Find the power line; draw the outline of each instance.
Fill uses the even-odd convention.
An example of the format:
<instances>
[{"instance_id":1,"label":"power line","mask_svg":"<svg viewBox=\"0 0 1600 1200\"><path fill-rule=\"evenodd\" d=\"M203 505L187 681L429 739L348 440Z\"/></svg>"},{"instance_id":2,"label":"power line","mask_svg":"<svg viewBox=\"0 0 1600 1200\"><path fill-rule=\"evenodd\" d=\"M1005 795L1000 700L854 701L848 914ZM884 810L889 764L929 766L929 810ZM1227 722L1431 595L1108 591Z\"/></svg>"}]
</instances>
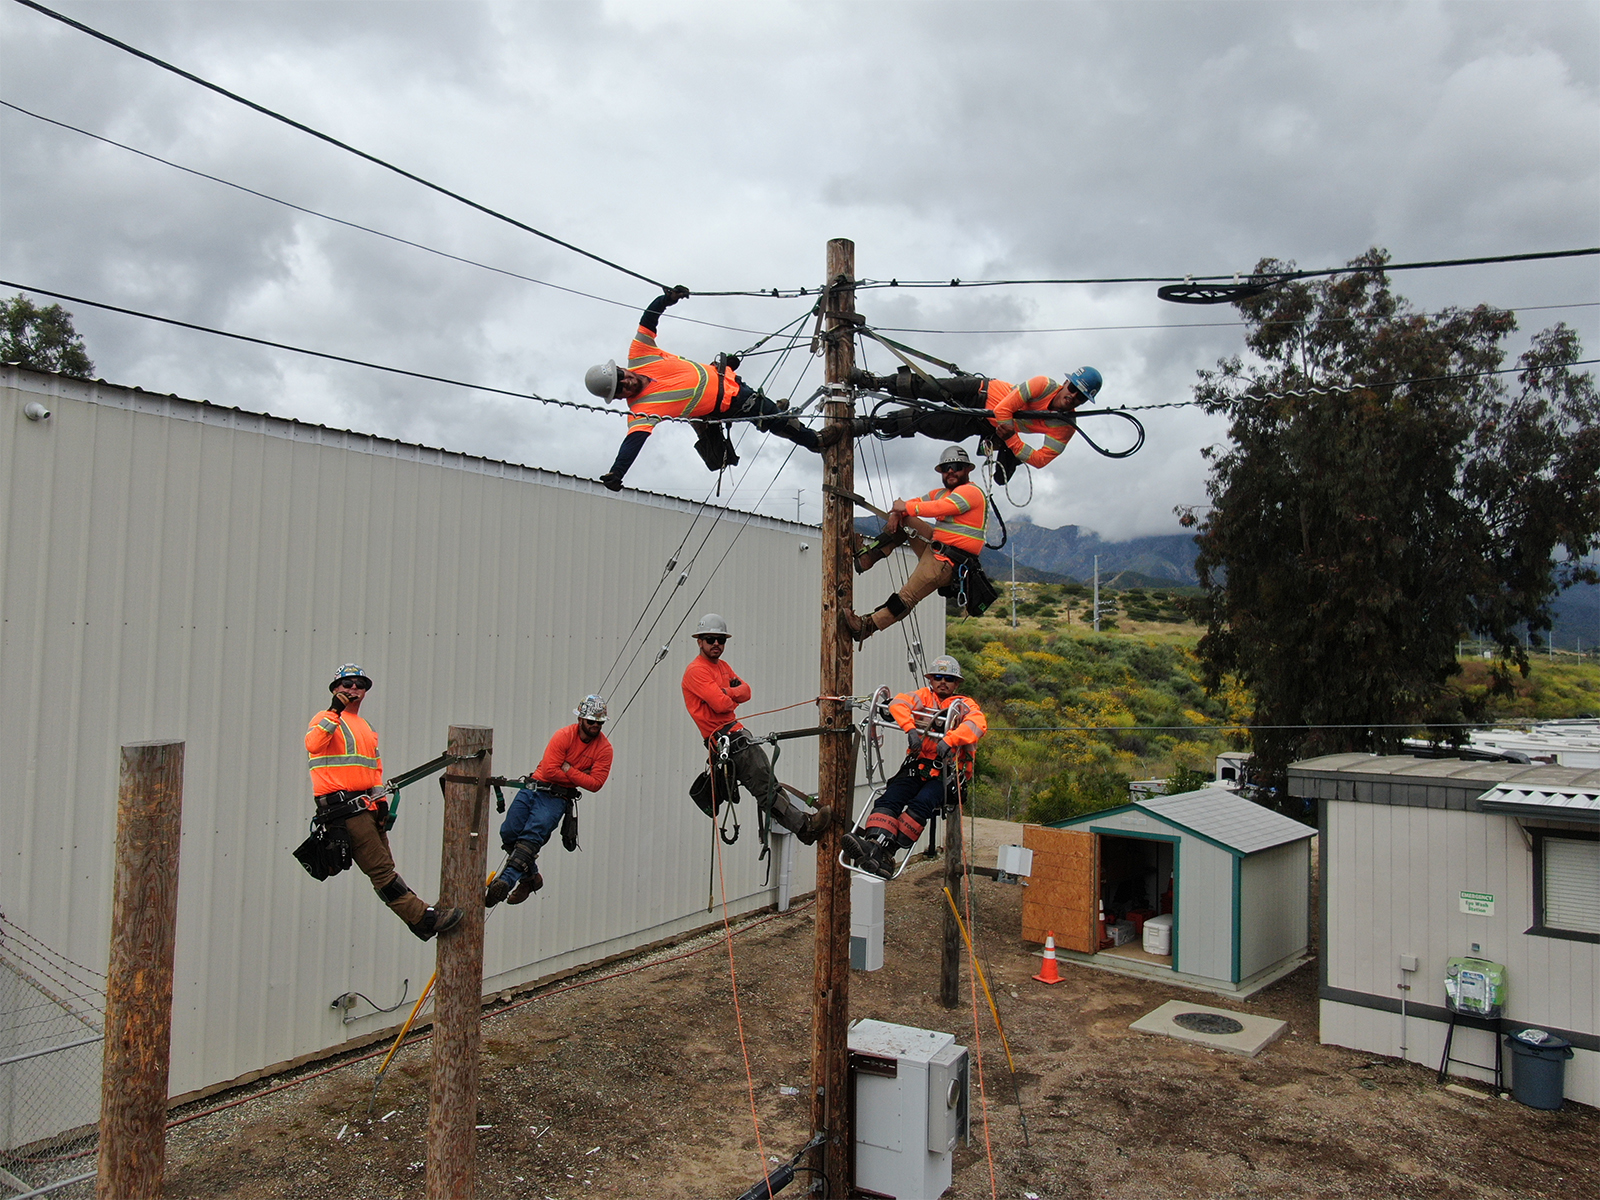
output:
<instances>
[{"instance_id":1,"label":"power line","mask_svg":"<svg viewBox=\"0 0 1600 1200\"><path fill-rule=\"evenodd\" d=\"M493 209L262 105L100 31L46 7L35 0L16 0L16 2L238 103L244 106L466 205L480 212L666 291L667 285Z\"/></svg>"},{"instance_id":2,"label":"power line","mask_svg":"<svg viewBox=\"0 0 1600 1200\"><path fill-rule=\"evenodd\" d=\"M429 253L448 260L621 308L637 310L638 304L600 296L469 258L353 221L328 214L165 158L153 153L28 109L8 100L0 99L0 106L47 124L61 128L173 169L320 219ZM673 320L744 334L758 334L762 331L701 320L675 313L663 314Z\"/></svg>"}]
</instances>

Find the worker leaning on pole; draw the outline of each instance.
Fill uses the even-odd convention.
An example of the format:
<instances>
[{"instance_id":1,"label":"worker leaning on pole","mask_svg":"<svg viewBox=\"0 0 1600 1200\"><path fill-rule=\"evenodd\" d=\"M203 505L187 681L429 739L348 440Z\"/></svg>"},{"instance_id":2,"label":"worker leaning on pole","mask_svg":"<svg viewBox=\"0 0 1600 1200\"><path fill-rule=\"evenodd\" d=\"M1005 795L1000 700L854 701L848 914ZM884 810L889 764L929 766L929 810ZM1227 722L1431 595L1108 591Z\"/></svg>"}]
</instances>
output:
<instances>
[{"instance_id":1,"label":"worker leaning on pole","mask_svg":"<svg viewBox=\"0 0 1600 1200\"><path fill-rule=\"evenodd\" d=\"M358 714L373 684L356 663L340 666L328 688L332 696L329 707L312 717L305 739L316 811L314 821L329 841L347 843L349 855L370 880L375 891L423 942L456 928L464 915L458 907L442 911L428 905L398 876L386 833L392 823L376 730Z\"/></svg>"},{"instance_id":2,"label":"worker leaning on pole","mask_svg":"<svg viewBox=\"0 0 1600 1200\"><path fill-rule=\"evenodd\" d=\"M987 731L986 718L973 698L956 693L963 675L959 664L952 656L937 656L930 665L925 686L912 693L896 695L889 705L889 714L910 739L910 749L900 769L889 781L861 830L843 835L845 861L859 869L886 879L893 876L895 851L909 849L944 802L946 793L968 785L972 777L975 745Z\"/></svg>"},{"instance_id":3,"label":"worker leaning on pole","mask_svg":"<svg viewBox=\"0 0 1600 1200\"><path fill-rule=\"evenodd\" d=\"M576 847L576 806L580 788L596 794L605 784L613 762L613 746L601 731L608 714L605 698L591 693L572 711L577 721L558 730L549 741L539 764L512 802L500 830L502 848L510 857L486 887L484 903L487 909L500 903L519 904L543 887L543 878L537 866L537 855L560 823L570 819L573 831L568 850Z\"/></svg>"}]
</instances>

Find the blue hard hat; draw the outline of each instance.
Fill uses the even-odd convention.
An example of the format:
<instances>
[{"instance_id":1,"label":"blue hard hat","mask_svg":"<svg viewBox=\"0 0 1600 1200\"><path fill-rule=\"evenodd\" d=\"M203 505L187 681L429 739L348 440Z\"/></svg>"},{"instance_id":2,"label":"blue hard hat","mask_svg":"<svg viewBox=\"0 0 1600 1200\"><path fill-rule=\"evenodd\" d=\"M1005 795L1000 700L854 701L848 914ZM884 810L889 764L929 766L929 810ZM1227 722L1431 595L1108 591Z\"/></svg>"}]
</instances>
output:
<instances>
[{"instance_id":1,"label":"blue hard hat","mask_svg":"<svg viewBox=\"0 0 1600 1200\"><path fill-rule=\"evenodd\" d=\"M343 664L337 670L333 679L329 684L330 693L342 682L349 679L353 679L361 683L365 683L369 689L373 686L372 681L357 664Z\"/></svg>"},{"instance_id":2,"label":"blue hard hat","mask_svg":"<svg viewBox=\"0 0 1600 1200\"><path fill-rule=\"evenodd\" d=\"M1096 369L1090 366L1083 366L1068 376L1066 382L1079 392L1087 400L1093 400L1101 388L1103 383L1101 373Z\"/></svg>"}]
</instances>

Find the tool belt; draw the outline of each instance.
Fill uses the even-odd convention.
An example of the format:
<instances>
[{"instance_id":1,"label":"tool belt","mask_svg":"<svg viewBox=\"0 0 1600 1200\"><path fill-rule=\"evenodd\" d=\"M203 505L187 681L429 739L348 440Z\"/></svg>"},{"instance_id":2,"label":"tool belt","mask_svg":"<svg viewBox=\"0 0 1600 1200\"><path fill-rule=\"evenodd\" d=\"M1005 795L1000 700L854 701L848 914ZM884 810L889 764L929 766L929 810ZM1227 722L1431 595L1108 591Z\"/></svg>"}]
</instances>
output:
<instances>
[{"instance_id":1,"label":"tool belt","mask_svg":"<svg viewBox=\"0 0 1600 1200\"><path fill-rule=\"evenodd\" d=\"M340 791L317 797L318 810L311 820L309 836L291 853L312 878L321 881L343 872L353 864L353 843L345 823L349 818L372 810L370 791ZM380 829L386 829L389 816L387 802L382 801L374 815Z\"/></svg>"},{"instance_id":2,"label":"tool belt","mask_svg":"<svg viewBox=\"0 0 1600 1200\"><path fill-rule=\"evenodd\" d=\"M569 802L576 801L579 797L579 791L576 787L554 784L536 780L532 780L527 785L528 789L535 792L544 792Z\"/></svg>"},{"instance_id":3,"label":"tool belt","mask_svg":"<svg viewBox=\"0 0 1600 1200\"><path fill-rule=\"evenodd\" d=\"M952 547L942 543L935 543L935 552L953 563L956 570L950 583L937 590L942 597L956 599L959 606L970 616L981 616L998 597L998 591L982 569L979 555Z\"/></svg>"}]
</instances>

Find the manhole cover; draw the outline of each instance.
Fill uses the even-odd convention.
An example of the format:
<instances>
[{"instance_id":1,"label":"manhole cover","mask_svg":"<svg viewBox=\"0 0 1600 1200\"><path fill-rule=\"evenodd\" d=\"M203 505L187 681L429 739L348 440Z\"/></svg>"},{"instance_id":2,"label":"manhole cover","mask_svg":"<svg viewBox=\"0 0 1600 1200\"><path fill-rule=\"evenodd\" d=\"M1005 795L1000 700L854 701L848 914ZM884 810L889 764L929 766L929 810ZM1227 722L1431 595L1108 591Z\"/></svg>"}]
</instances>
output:
<instances>
[{"instance_id":1,"label":"manhole cover","mask_svg":"<svg viewBox=\"0 0 1600 1200\"><path fill-rule=\"evenodd\" d=\"M1188 1012L1177 1014L1171 1018L1174 1023L1188 1030L1205 1034L1218 1035L1235 1034L1243 1031L1244 1027L1242 1023L1230 1017L1208 1012Z\"/></svg>"}]
</instances>

